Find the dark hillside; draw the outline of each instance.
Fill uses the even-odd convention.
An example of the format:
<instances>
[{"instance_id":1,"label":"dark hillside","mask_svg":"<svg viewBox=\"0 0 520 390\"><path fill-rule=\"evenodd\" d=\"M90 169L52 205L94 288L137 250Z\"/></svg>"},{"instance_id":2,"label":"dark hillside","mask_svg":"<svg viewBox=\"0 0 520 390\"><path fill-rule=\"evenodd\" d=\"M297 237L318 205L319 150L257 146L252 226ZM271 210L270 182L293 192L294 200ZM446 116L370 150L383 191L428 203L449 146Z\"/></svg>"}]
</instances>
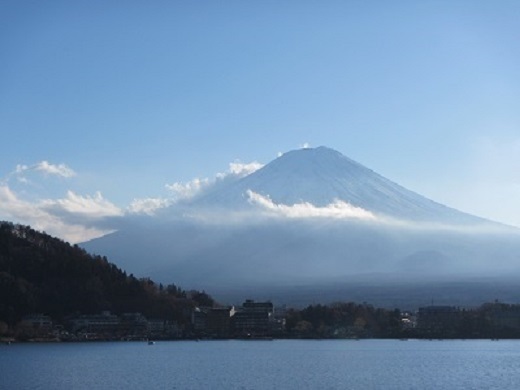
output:
<instances>
[{"instance_id":1,"label":"dark hillside","mask_svg":"<svg viewBox=\"0 0 520 390\"><path fill-rule=\"evenodd\" d=\"M186 293L173 284L167 286L157 285L149 279L138 279L115 266L104 257L90 255L83 249L27 227L6 222L0 222L0 320L12 324L16 323L25 315L32 313L45 313L58 320L69 314L80 312L86 314L98 313L103 310L109 310L115 313L130 312L140 312L149 317L181 321L184 313L201 299L212 300L204 293L191 294L188 299Z\"/></svg>"}]
</instances>

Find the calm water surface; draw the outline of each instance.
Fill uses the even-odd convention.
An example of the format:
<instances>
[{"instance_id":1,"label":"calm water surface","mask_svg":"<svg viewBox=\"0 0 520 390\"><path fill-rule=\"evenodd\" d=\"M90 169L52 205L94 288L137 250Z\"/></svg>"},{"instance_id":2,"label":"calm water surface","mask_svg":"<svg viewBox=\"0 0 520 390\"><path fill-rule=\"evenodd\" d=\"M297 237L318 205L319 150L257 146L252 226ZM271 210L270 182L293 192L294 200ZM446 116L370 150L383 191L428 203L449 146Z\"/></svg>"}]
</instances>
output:
<instances>
[{"instance_id":1,"label":"calm water surface","mask_svg":"<svg viewBox=\"0 0 520 390\"><path fill-rule=\"evenodd\" d=\"M65 343L57 344L16 344L0 347L0 389L275 389L520 389L520 341L424 341L372 340L350 341L330 340L324 341L306 340L232 341L193 341L159 342L150 346L143 342Z\"/></svg>"}]
</instances>

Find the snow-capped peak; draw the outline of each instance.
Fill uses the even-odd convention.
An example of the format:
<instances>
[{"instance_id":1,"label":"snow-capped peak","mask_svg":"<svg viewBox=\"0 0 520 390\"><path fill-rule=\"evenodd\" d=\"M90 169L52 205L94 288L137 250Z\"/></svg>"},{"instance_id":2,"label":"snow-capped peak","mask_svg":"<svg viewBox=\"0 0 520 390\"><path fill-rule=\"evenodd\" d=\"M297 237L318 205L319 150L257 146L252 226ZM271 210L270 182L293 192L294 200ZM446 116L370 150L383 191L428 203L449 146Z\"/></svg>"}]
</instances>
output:
<instances>
[{"instance_id":1,"label":"snow-capped peak","mask_svg":"<svg viewBox=\"0 0 520 390\"><path fill-rule=\"evenodd\" d=\"M298 204L308 204L318 208L327 206L339 201L372 214L398 219L430 221L450 224L455 223L481 223L485 220L458 211L437 203L407 189L387 179L335 150L322 146L315 148L306 148L291 151L283 154L265 166L235 182L208 192L194 201L193 205L208 207L229 208L244 207L250 203L248 194L253 193L269 199L273 204L290 206Z\"/></svg>"}]
</instances>

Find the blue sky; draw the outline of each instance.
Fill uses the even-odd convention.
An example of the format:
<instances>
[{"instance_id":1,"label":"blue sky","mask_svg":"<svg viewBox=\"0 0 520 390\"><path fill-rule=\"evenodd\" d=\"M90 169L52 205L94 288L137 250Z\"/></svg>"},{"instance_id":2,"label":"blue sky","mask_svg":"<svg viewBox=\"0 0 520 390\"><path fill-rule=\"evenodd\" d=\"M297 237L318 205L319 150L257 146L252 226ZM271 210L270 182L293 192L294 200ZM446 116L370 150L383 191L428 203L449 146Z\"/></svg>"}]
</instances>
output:
<instances>
[{"instance_id":1,"label":"blue sky","mask_svg":"<svg viewBox=\"0 0 520 390\"><path fill-rule=\"evenodd\" d=\"M31 224L56 234L71 228L54 209L62 207L81 216L124 215L135 200L169 198L172 184L213 177L234 162L268 162L281 153L307 144L329 146L408 188L449 206L520 227L520 8L518 1L458 1L223 1L219 2L13 1L0 2L0 150L0 218ZM74 241L83 235L79 221Z\"/></svg>"}]
</instances>

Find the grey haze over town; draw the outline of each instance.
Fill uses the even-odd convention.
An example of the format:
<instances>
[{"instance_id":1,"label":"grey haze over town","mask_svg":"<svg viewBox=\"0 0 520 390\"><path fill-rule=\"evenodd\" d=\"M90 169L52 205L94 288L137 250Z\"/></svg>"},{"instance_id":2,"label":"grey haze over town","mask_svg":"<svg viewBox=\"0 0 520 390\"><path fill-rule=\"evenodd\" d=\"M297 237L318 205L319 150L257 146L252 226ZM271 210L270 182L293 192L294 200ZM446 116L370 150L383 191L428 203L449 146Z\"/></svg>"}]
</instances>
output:
<instances>
[{"instance_id":1,"label":"grey haze over town","mask_svg":"<svg viewBox=\"0 0 520 390\"><path fill-rule=\"evenodd\" d=\"M264 166L258 165L246 167L236 174L219 176L213 181L192 183L198 190L148 213L127 214L111 221L114 232L81 244L88 251L107 256L120 267L139 277L149 277L159 282L174 282L186 288L206 289L218 299L230 301L241 299L245 294L260 299L272 299L293 304L308 301L332 301L345 298L387 305L426 304L432 301L466 304L492 298L508 299L519 291L513 279L519 275L520 247L520 230L459 211L426 198L397 184L330 148L303 148L285 153ZM190 188L177 188L179 193Z\"/></svg>"}]
</instances>

